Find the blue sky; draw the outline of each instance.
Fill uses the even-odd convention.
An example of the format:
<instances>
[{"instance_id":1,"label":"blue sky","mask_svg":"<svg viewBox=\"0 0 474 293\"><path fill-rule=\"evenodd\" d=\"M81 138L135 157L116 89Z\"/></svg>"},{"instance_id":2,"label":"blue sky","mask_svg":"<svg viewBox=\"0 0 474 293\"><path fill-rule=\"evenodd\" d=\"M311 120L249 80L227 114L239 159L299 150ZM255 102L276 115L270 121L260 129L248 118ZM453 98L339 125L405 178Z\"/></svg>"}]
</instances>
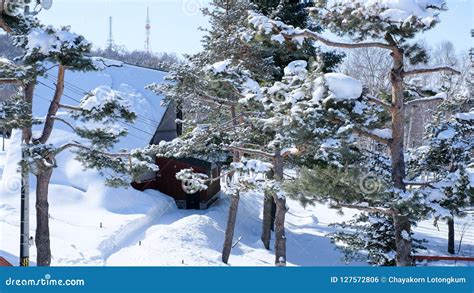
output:
<instances>
[{"instance_id":1,"label":"blue sky","mask_svg":"<svg viewBox=\"0 0 474 293\"><path fill-rule=\"evenodd\" d=\"M201 49L200 40L203 34L198 28L207 26L207 19L201 15L198 8L208 5L209 0L78 0L54 0L54 4L51 10L41 12L39 16L44 23L56 26L65 25L71 25L74 31L82 34L97 47L104 47L108 36L108 22L109 16L113 16L113 36L116 44L123 45L128 49L144 49L146 8L150 7L152 25L151 42L152 50L158 52L195 53ZM464 51L473 46L470 36L470 29L474 27L474 0L447 0L449 10L441 15L442 22L433 30L419 36L429 44L434 45L443 40L449 40L454 43L457 48Z\"/></svg>"}]
</instances>

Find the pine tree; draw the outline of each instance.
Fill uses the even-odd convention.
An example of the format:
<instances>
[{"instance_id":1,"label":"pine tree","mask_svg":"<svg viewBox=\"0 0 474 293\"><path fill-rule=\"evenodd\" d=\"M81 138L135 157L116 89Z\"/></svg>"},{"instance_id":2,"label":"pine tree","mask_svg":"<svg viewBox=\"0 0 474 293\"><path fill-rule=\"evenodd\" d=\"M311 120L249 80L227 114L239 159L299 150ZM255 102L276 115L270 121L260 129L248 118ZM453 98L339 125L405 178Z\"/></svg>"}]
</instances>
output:
<instances>
[{"instance_id":1,"label":"pine tree","mask_svg":"<svg viewBox=\"0 0 474 293\"><path fill-rule=\"evenodd\" d=\"M411 215L417 215L429 209L422 206L423 196L416 192L407 191L406 172L404 142L405 104L404 89L404 81L407 77L443 71L459 73L448 66L444 66L406 70L405 63L418 64L427 62L427 53L419 44L410 42L416 34L433 28L438 22L438 12L447 9L444 1L439 0L411 3L398 9L404 13L393 13L393 3L389 1L370 2L354 0L355 1L316 1L310 9L315 20L324 27L341 36L349 37L355 42L349 43L332 41L311 30L298 28L269 18L261 14L253 13L249 16L249 22L254 29L253 35L257 38L263 35L277 41L292 40L298 44L305 40L313 40L332 47L348 49L367 48L378 48L386 50L390 54L393 64L390 74L390 80L392 92L391 103L372 97L372 101L385 109L391 115L390 128L384 131L355 128L351 128L356 134L370 138L389 150L390 178L384 197L380 200L374 200L368 203L364 198L338 199L338 206L352 207L364 211L377 211L391 216L393 220L396 249L396 263L400 266L409 266L413 264L411 254L412 248L411 233ZM353 122L337 117L333 121L342 124ZM420 14L410 9L415 6L425 13ZM380 158L384 157L383 152L378 154Z\"/></svg>"},{"instance_id":2,"label":"pine tree","mask_svg":"<svg viewBox=\"0 0 474 293\"><path fill-rule=\"evenodd\" d=\"M5 114L1 124L16 128L23 128L23 135L26 157L21 164L37 177L36 195L36 204L37 226L36 232L37 266L49 266L51 262L51 254L49 232L49 217L48 188L53 171L57 166L56 156L67 150L73 151L77 159L87 168L93 168L111 173L107 179L108 183L113 186L128 184L144 172L150 170L156 170L153 159L138 152L114 152L113 147L119 138L127 135L127 129L116 124L120 121L133 122L136 117L129 104L122 98L121 94L110 89L99 87L83 98L79 105L67 105L60 103L63 95L66 70L85 71L96 70L92 59L85 56L90 50L91 46L82 36L72 33L69 27L57 28L43 26L37 19L18 15L10 30L15 45L24 52L21 59L23 72L21 76L16 75L24 86L24 93L18 101L4 103L2 109ZM34 120L31 114L36 78L45 73L46 64L58 66L55 92L44 120ZM78 138L61 145L51 144L50 139L56 122L66 124ZM39 137L32 137L31 124L40 121L42 131ZM59 108L68 111L66 117L57 116ZM12 72L11 66L1 66L4 72Z\"/></svg>"},{"instance_id":3,"label":"pine tree","mask_svg":"<svg viewBox=\"0 0 474 293\"><path fill-rule=\"evenodd\" d=\"M473 114L474 102L469 92L466 88L464 91L455 94L453 98L445 101L439 105L432 121L426 128L426 145L413 151L409 175L416 181L421 181L422 177L429 178L429 184L421 185L420 189L438 206L434 213L436 221L440 218L446 219L448 226L448 252L454 255L454 217L461 217L466 216L466 210L471 206L474 199L474 189L469 179L468 169L474 162L474 143L471 138L474 132Z\"/></svg>"},{"instance_id":4,"label":"pine tree","mask_svg":"<svg viewBox=\"0 0 474 293\"><path fill-rule=\"evenodd\" d=\"M274 75L274 80L280 80L284 75L283 70L288 64L295 60L303 60L308 62L318 54L324 64L322 68L324 72L332 72L338 64L343 60L344 54L333 51L322 51L314 41L306 40L299 46L290 41L278 43L263 39L261 44L269 57L273 58L275 64L278 69ZM250 1L256 6L256 10L267 16L285 23L286 24L318 32L322 32L322 27L315 22L311 20L308 8L312 6L312 1L286 0L273 0L269 1Z\"/></svg>"}]
</instances>

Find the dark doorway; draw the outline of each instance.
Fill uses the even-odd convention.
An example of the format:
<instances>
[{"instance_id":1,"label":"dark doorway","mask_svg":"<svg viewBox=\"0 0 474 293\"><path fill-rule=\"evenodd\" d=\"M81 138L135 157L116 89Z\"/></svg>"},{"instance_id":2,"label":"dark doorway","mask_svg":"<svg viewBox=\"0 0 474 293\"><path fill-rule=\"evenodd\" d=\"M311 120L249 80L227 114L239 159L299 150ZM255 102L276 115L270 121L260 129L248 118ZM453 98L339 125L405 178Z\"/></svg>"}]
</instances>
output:
<instances>
[{"instance_id":1,"label":"dark doorway","mask_svg":"<svg viewBox=\"0 0 474 293\"><path fill-rule=\"evenodd\" d=\"M200 209L200 198L199 193L194 193L196 194L188 194L186 197L186 208L189 209Z\"/></svg>"}]
</instances>

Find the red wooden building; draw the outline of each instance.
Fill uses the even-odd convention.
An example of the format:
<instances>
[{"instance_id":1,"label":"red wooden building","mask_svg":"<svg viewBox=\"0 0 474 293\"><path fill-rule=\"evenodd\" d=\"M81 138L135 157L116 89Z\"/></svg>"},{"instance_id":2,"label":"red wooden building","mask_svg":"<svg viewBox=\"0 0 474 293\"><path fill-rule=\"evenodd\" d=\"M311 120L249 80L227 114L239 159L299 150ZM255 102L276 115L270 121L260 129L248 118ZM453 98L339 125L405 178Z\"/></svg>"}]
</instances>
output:
<instances>
[{"instance_id":1,"label":"red wooden building","mask_svg":"<svg viewBox=\"0 0 474 293\"><path fill-rule=\"evenodd\" d=\"M142 191L148 189L153 189L161 192L174 198L179 209L207 209L213 202L217 200L220 190L220 181L218 178L220 175L219 167L215 164L205 161L193 158L176 159L162 158L157 158L156 162L161 170L148 176L140 182L136 182L131 185L136 189ZM193 194L189 194L184 191L182 186L183 182L176 179L176 173L182 170L192 168L195 172L205 174L210 178L216 178L216 180L208 184L208 189Z\"/></svg>"}]
</instances>

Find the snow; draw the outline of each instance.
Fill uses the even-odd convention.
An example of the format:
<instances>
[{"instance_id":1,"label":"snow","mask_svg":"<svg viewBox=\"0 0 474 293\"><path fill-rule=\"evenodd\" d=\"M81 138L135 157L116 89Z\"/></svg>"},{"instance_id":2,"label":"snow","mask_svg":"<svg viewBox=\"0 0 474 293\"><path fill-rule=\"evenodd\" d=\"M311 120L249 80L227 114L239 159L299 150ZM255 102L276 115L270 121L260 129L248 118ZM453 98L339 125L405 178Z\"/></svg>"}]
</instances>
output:
<instances>
[{"instance_id":1,"label":"snow","mask_svg":"<svg viewBox=\"0 0 474 293\"><path fill-rule=\"evenodd\" d=\"M100 86L92 90L91 95L86 97L82 99L81 104L81 108L87 111L91 111L95 110L101 112L105 105L109 103L120 103L120 106L129 110L130 111L134 111L131 108L129 103L121 97L120 92L114 90L107 86Z\"/></svg>"},{"instance_id":2,"label":"snow","mask_svg":"<svg viewBox=\"0 0 474 293\"><path fill-rule=\"evenodd\" d=\"M217 202L206 211L179 210L172 199L156 191L148 190L144 192L124 188L114 189L105 187L102 180L95 171L85 171L69 152L58 157L59 168L55 171L50 189L50 220L52 255L52 265L57 266L224 266L220 259L228 212L230 196L222 194ZM342 255L325 235L335 230L329 224L338 221L351 219L355 212L344 208L343 216L323 204L304 208L296 201L286 198L290 209L286 216L287 260L289 266L343 266L347 264L341 260ZM0 152L0 173L3 173L0 189L0 255L13 263L18 263L18 243L20 204L18 196L20 186L16 163L21 156L19 148L15 147L21 135L17 130L6 146L7 152ZM274 253L264 248L260 240L263 193L242 193L239 205L235 238L240 240L232 250L229 266L274 266ZM431 221L424 221L415 228L415 236L430 239L429 254L439 255L444 250L447 227L443 222L439 222L439 232ZM31 220L30 235L34 235L36 225L34 192L35 178L30 176L31 184ZM462 253L469 254L474 250L474 235L468 231L462 243ZM64 131L56 131L54 140L67 140L69 134ZM469 218L455 220L457 232L469 222ZM32 246L30 252L33 266L36 258L36 247ZM358 261L349 265L365 265Z\"/></svg>"},{"instance_id":3,"label":"snow","mask_svg":"<svg viewBox=\"0 0 474 293\"><path fill-rule=\"evenodd\" d=\"M307 71L306 69L307 65L307 62L303 60L292 61L286 68L285 66L284 73L286 75L302 75L300 74L306 75Z\"/></svg>"},{"instance_id":4,"label":"snow","mask_svg":"<svg viewBox=\"0 0 474 293\"><path fill-rule=\"evenodd\" d=\"M221 261L221 252L228 215L230 196L223 192L217 202L206 211L179 210L171 198L159 192L151 190L140 192L130 188L110 188L105 186L103 178L94 170L85 170L69 151L58 155L58 167L54 171L50 187L50 223L53 266L225 266ZM165 110L160 104L162 99L143 89L147 84L163 81L164 73L110 61L100 61L104 66L103 70L93 73L67 72L64 103L77 105L86 92L101 91L105 93L118 92L140 113L140 119L129 129L130 134L121 141L118 147L131 148L147 145ZM344 215L321 204L304 208L293 199L287 198L289 210L286 216L287 265L306 266L341 266L347 264L341 260L342 255L325 235L335 230L330 223L351 219L356 211L344 209ZM6 152L0 152L0 255L13 263L18 263L18 242L20 211L19 193L21 184L17 171L21 153L19 146L21 132L15 131L6 146ZM263 201L263 192L247 192L242 194L238 211L235 239L241 239L232 250L229 266L274 266L274 253L265 249L260 241ZM437 254L445 249L446 225L441 222L439 232L430 221L420 223L415 229L415 236L429 239L430 251ZM50 76L39 80L33 112L37 115L45 113L52 90L56 68L50 70ZM50 140L54 145L77 139L66 126L58 123ZM30 235L34 235L36 226L35 203L35 178L30 175L30 221ZM472 253L474 246L474 235L468 231L463 240L462 251L466 254ZM246 164L249 169L263 172L270 167L267 163L249 159ZM32 246L30 251L33 266L36 256L36 247ZM324 147L333 147L337 144L330 139L325 142ZM468 224L468 219L456 219L456 225ZM349 265L366 265L359 261ZM468 171L472 182L474 171Z\"/></svg>"},{"instance_id":5,"label":"snow","mask_svg":"<svg viewBox=\"0 0 474 293\"><path fill-rule=\"evenodd\" d=\"M381 138L386 139L391 139L392 137L392 130L387 128L388 129L377 129L371 130L371 133Z\"/></svg>"},{"instance_id":6,"label":"snow","mask_svg":"<svg viewBox=\"0 0 474 293\"><path fill-rule=\"evenodd\" d=\"M433 7L441 9L446 2L443 0L370 0L366 1L356 1L364 5L366 11L374 11L374 9L383 9L379 16L383 19L396 24L402 25L410 22L413 17L417 18L424 26L429 27L431 26L433 22L437 21L437 17L432 8ZM334 2L350 2L347 0L340 0Z\"/></svg>"},{"instance_id":7,"label":"snow","mask_svg":"<svg viewBox=\"0 0 474 293\"><path fill-rule=\"evenodd\" d=\"M402 238L405 240L410 241L411 239L410 235L409 234L406 230L403 230L401 233Z\"/></svg>"},{"instance_id":8,"label":"snow","mask_svg":"<svg viewBox=\"0 0 474 293\"><path fill-rule=\"evenodd\" d=\"M455 115L456 119L461 120L470 121L474 120L474 111L470 111L472 112L462 113L458 113Z\"/></svg>"},{"instance_id":9,"label":"snow","mask_svg":"<svg viewBox=\"0 0 474 293\"><path fill-rule=\"evenodd\" d=\"M231 64L231 60L225 60L223 61L217 62L212 65L212 68L215 74L225 72L230 64Z\"/></svg>"},{"instance_id":10,"label":"snow","mask_svg":"<svg viewBox=\"0 0 474 293\"><path fill-rule=\"evenodd\" d=\"M34 28L28 35L28 43L25 48L29 51L33 51L37 48L40 54L47 55L51 52L59 51L60 43L56 37L50 34L43 29L39 28Z\"/></svg>"},{"instance_id":11,"label":"snow","mask_svg":"<svg viewBox=\"0 0 474 293\"><path fill-rule=\"evenodd\" d=\"M337 100L350 100L359 98L362 95L363 87L361 82L353 78L343 74L339 73L328 73L324 75L327 86L329 90Z\"/></svg>"},{"instance_id":12,"label":"snow","mask_svg":"<svg viewBox=\"0 0 474 293\"><path fill-rule=\"evenodd\" d=\"M437 138L443 140L447 140L451 139L456 135L456 131L452 128L449 128L443 131L438 134Z\"/></svg>"},{"instance_id":13,"label":"snow","mask_svg":"<svg viewBox=\"0 0 474 293\"><path fill-rule=\"evenodd\" d=\"M128 129L129 135L121 139L116 148L120 149L124 148L131 149L142 147L149 144L166 110L161 104L163 98L144 88L151 83L164 83L165 72L139 67L112 60L101 58L94 58L94 62L101 70L93 72L76 72L66 71L64 95L61 104L78 106L85 96L91 93L96 93L87 100L86 108L92 107L101 101L106 101L111 94L119 95L124 100L122 105L130 108L140 114L134 124L122 123L118 126ZM39 116L44 116L48 109L50 100L54 92L57 67L53 67L48 73L46 77L40 78L36 88L36 102L33 106L33 111ZM55 129L69 131L69 127L61 123L55 123Z\"/></svg>"}]
</instances>

